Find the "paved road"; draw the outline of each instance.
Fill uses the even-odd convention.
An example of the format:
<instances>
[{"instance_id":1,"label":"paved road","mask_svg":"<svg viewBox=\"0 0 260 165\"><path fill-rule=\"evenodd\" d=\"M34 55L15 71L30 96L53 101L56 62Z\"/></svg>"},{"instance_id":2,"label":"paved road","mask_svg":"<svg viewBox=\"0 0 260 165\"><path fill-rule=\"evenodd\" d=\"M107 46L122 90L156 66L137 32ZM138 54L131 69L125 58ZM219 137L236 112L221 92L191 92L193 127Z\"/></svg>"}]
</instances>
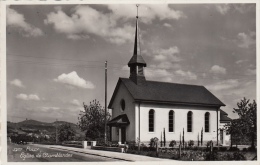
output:
<instances>
[{"instance_id":1,"label":"paved road","mask_svg":"<svg viewBox=\"0 0 260 165\"><path fill-rule=\"evenodd\" d=\"M8 144L7 152L8 156L8 162L92 162L113 161L121 161L123 160L113 159L111 158L92 155L70 151L65 151L57 149L44 148L39 146L27 145Z\"/></svg>"}]
</instances>

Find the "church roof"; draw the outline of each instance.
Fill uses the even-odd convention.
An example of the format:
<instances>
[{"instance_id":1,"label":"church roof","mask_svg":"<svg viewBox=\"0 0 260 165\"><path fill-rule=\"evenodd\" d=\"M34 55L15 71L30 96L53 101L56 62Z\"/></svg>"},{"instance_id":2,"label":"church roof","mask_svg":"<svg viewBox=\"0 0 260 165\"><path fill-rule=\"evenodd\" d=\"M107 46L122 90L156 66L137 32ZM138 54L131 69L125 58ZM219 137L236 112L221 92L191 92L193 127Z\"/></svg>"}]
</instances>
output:
<instances>
[{"instance_id":1,"label":"church roof","mask_svg":"<svg viewBox=\"0 0 260 165\"><path fill-rule=\"evenodd\" d=\"M228 122L232 121L232 119L228 117L228 114L222 110L220 108L220 122Z\"/></svg>"},{"instance_id":2,"label":"church roof","mask_svg":"<svg viewBox=\"0 0 260 165\"><path fill-rule=\"evenodd\" d=\"M163 103L174 104L191 105L217 106L225 106L225 104L223 103L209 91L203 86L193 85L182 84L162 82L152 81L146 81L146 85L136 85L134 82L127 78L119 78L117 85L110 102L108 107L111 108L114 99L121 83L124 84L127 89L134 99L136 101L148 102L155 103Z\"/></svg>"},{"instance_id":3,"label":"church roof","mask_svg":"<svg viewBox=\"0 0 260 165\"><path fill-rule=\"evenodd\" d=\"M132 65L141 64L145 66L146 68L146 63L141 55L140 41L138 31L139 31L138 26L138 18L137 16L136 23L136 30L135 34L134 49L133 55L129 62L128 61L128 66Z\"/></svg>"},{"instance_id":4,"label":"church roof","mask_svg":"<svg viewBox=\"0 0 260 165\"><path fill-rule=\"evenodd\" d=\"M130 124L130 122L126 114L121 114L123 115L120 115L114 118L107 123L107 125L112 126L125 126Z\"/></svg>"}]
</instances>

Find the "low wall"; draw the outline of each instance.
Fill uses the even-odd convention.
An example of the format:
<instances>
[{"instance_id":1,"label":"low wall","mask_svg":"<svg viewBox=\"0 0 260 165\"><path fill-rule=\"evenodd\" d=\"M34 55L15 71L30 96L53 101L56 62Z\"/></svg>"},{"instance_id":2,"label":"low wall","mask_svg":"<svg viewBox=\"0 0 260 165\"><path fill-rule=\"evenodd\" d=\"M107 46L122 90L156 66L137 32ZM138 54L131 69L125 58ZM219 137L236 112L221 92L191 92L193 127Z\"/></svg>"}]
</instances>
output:
<instances>
[{"instance_id":1,"label":"low wall","mask_svg":"<svg viewBox=\"0 0 260 165\"><path fill-rule=\"evenodd\" d=\"M96 146L92 146L91 149L98 150L110 151L117 152L122 152L122 149L119 147L110 147Z\"/></svg>"},{"instance_id":2,"label":"low wall","mask_svg":"<svg viewBox=\"0 0 260 165\"><path fill-rule=\"evenodd\" d=\"M65 146L74 147L87 149L88 147L90 150L91 146L96 146L96 141L65 141L67 142L63 142L62 145Z\"/></svg>"}]
</instances>

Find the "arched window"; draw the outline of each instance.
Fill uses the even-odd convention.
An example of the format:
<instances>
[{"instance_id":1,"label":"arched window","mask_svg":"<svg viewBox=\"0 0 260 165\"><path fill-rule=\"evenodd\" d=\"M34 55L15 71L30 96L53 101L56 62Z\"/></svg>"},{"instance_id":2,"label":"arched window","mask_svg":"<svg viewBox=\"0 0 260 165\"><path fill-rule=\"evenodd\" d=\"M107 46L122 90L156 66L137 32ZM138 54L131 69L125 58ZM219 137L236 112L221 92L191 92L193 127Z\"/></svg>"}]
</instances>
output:
<instances>
[{"instance_id":1,"label":"arched window","mask_svg":"<svg viewBox=\"0 0 260 165\"><path fill-rule=\"evenodd\" d=\"M149 112L149 132L154 132L154 111L152 108Z\"/></svg>"},{"instance_id":2,"label":"arched window","mask_svg":"<svg viewBox=\"0 0 260 165\"><path fill-rule=\"evenodd\" d=\"M210 132L210 114L211 113L207 112L205 114L205 132Z\"/></svg>"},{"instance_id":3,"label":"arched window","mask_svg":"<svg viewBox=\"0 0 260 165\"><path fill-rule=\"evenodd\" d=\"M175 111L171 110L169 112L169 132L174 132L174 126L175 122L174 124L175 115L174 117L174 112Z\"/></svg>"},{"instance_id":4,"label":"arched window","mask_svg":"<svg viewBox=\"0 0 260 165\"><path fill-rule=\"evenodd\" d=\"M187 115L187 132L192 132L192 124L193 114L190 110Z\"/></svg>"}]
</instances>

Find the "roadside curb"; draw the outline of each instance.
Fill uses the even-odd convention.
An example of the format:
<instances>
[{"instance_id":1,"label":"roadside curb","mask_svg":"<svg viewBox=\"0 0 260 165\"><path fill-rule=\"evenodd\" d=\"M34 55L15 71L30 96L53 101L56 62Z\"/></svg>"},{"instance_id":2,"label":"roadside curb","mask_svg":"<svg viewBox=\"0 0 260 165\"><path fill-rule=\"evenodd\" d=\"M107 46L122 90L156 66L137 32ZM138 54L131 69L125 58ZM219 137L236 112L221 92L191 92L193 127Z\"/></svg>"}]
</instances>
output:
<instances>
[{"instance_id":1,"label":"roadside curb","mask_svg":"<svg viewBox=\"0 0 260 165\"><path fill-rule=\"evenodd\" d=\"M96 156L104 157L109 158L126 161L132 162L139 161L170 161L172 160L157 158L142 155L138 155L127 153L122 153L109 151L105 151L89 149L78 148L62 146L48 145L40 145L40 146L52 149L55 149L65 151L76 152L78 153L91 155Z\"/></svg>"}]
</instances>

